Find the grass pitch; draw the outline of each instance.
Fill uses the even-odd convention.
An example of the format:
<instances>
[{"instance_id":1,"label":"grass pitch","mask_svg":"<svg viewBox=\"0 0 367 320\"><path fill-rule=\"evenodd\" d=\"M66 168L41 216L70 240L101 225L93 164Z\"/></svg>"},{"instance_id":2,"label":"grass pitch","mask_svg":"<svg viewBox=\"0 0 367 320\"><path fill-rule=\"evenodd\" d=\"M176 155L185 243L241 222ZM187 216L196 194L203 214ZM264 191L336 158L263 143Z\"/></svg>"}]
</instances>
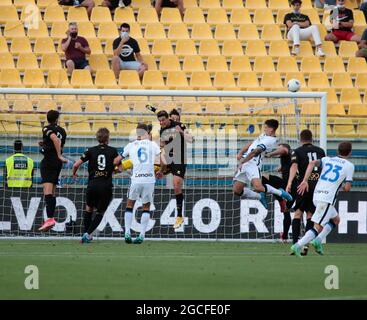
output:
<instances>
[{"instance_id":1,"label":"grass pitch","mask_svg":"<svg viewBox=\"0 0 367 320\"><path fill-rule=\"evenodd\" d=\"M82 245L76 241L0 240L0 299L187 299L355 299L367 299L367 244L325 244L325 256L319 256L310 248L309 255L302 259L288 255L290 245L269 243L153 241L146 241L141 245L128 245L121 241L95 241L91 244ZM26 265L36 265L39 270L39 290L26 290L24 284L25 279L28 275L24 273ZM327 275L324 269L329 265L336 265L339 271L339 290L326 290L324 284Z\"/></svg>"}]
</instances>

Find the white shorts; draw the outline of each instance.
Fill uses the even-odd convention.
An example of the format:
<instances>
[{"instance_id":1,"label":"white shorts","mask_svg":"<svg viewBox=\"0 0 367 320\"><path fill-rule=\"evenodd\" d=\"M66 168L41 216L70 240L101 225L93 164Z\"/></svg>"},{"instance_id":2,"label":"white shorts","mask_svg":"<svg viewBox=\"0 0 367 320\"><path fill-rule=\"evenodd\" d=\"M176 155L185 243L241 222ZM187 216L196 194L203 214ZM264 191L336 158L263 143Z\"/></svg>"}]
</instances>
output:
<instances>
[{"instance_id":1,"label":"white shorts","mask_svg":"<svg viewBox=\"0 0 367 320\"><path fill-rule=\"evenodd\" d=\"M140 183L142 184L131 184L129 191L128 199L136 201L140 198L143 204L149 203L153 203L153 196L155 183L144 183L146 184Z\"/></svg>"},{"instance_id":2,"label":"white shorts","mask_svg":"<svg viewBox=\"0 0 367 320\"><path fill-rule=\"evenodd\" d=\"M324 227L329 221L331 219L335 218L338 214L335 208L332 204L324 202L318 201L314 201L314 203L316 207L315 213L313 215L311 220L315 223L316 223Z\"/></svg>"},{"instance_id":3,"label":"white shorts","mask_svg":"<svg viewBox=\"0 0 367 320\"><path fill-rule=\"evenodd\" d=\"M120 58L120 69L123 70L139 70L140 66L141 68L141 63L138 61L122 61Z\"/></svg>"},{"instance_id":4,"label":"white shorts","mask_svg":"<svg viewBox=\"0 0 367 320\"><path fill-rule=\"evenodd\" d=\"M259 167L252 161L243 164L241 168L236 174L233 180L242 182L246 184L250 184L253 179L258 178L256 179L261 179L261 173Z\"/></svg>"}]
</instances>

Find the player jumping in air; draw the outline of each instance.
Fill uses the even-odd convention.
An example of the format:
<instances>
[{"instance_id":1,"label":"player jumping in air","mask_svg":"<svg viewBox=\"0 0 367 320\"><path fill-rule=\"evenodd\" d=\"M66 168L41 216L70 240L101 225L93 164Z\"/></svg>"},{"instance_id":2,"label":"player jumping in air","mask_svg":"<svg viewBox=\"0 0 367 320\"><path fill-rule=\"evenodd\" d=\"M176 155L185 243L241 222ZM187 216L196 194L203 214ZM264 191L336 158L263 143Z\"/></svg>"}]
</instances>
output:
<instances>
[{"instance_id":1,"label":"player jumping in air","mask_svg":"<svg viewBox=\"0 0 367 320\"><path fill-rule=\"evenodd\" d=\"M266 193L270 193L292 202L292 196L283 189L277 189L268 184L263 185L261 179L261 173L262 159L265 153L271 151L277 147L277 139L275 134L279 124L277 120L273 119L265 120L264 127L264 133L259 136L256 140L245 145L239 152L237 156L239 162L238 170L234 178L233 191L235 195L242 196L248 199L256 199L260 201L266 209L267 208ZM249 181L255 191L253 191L246 187Z\"/></svg>"},{"instance_id":2,"label":"player jumping in air","mask_svg":"<svg viewBox=\"0 0 367 320\"><path fill-rule=\"evenodd\" d=\"M48 125L43 128L43 140L38 144L42 147L41 152L43 153L44 157L40 164L40 168L44 194L46 205L47 220L43 224L38 230L45 232L52 228L56 223L54 217L56 205L56 201L55 192L61 170L63 163L67 163L69 161L62 156L62 150L66 140L66 132L62 127L58 126L59 112L55 110L50 110L47 114Z\"/></svg>"},{"instance_id":3,"label":"player jumping in air","mask_svg":"<svg viewBox=\"0 0 367 320\"><path fill-rule=\"evenodd\" d=\"M123 158L129 157L133 165L133 170L131 178L131 183L125 213L125 242L129 244L131 243L140 244L144 241L145 234L150 218L150 204L153 203L153 197L155 182L155 178L154 165L160 153L160 149L158 145L149 138L148 128L146 124L138 124L136 131L137 131L137 140L128 144L124 149L122 156L118 156L117 163L120 163ZM133 209L137 199L141 199L143 206L143 211L141 219L141 231L139 236L133 241L132 241L130 233L133 215Z\"/></svg>"},{"instance_id":4,"label":"player jumping in air","mask_svg":"<svg viewBox=\"0 0 367 320\"><path fill-rule=\"evenodd\" d=\"M300 132L300 142L302 146L296 149L292 153L292 165L290 171L287 187L288 193L292 188L293 180L297 177L297 186L304 179L305 173L309 162L319 160L325 156L325 153L323 149L312 144L313 139L311 130L306 129ZM313 203L313 192L320 175L321 170L316 167L309 178L309 191L300 196L298 193L294 208L295 212L292 224L292 231L293 245L298 241L301 230L301 218L306 211L307 219L305 233L313 227L313 223L311 220L312 215L316 209ZM307 253L308 247L306 245L302 254L306 255Z\"/></svg>"},{"instance_id":5,"label":"player jumping in air","mask_svg":"<svg viewBox=\"0 0 367 320\"><path fill-rule=\"evenodd\" d=\"M313 200L316 207L316 211L312 217L314 223L314 227L307 231L305 235L295 244L291 247L291 251L296 255L300 257L302 247L310 242L314 246L317 253L323 255L323 249L322 242L337 224L339 224L340 219L338 213L334 207L337 195L340 188L345 183L343 190L349 192L351 189L351 185L353 178L354 170L354 166L351 162L347 160L350 156L352 151L352 145L348 142L341 142L338 147L338 156L334 157L324 157L320 160L311 161L308 166L302 182L298 187L298 192L302 195L309 190L309 178L314 171L315 166L322 168L321 174L315 188Z\"/></svg>"},{"instance_id":6,"label":"player jumping in air","mask_svg":"<svg viewBox=\"0 0 367 320\"><path fill-rule=\"evenodd\" d=\"M76 161L73 167L73 177L76 178L78 169L83 162L88 162L88 171L89 175L88 182L88 186L86 192L86 210L83 217L84 227L84 234L81 241L83 243L87 243L91 242L93 233L102 220L103 216L109 205L112 199L112 189L113 191L112 175L119 156L116 148L108 146L110 134L109 130L106 128L100 128L97 132L96 137L99 143L97 146L90 148L84 152L80 159ZM92 221L92 217L94 209L98 211Z\"/></svg>"}]
</instances>

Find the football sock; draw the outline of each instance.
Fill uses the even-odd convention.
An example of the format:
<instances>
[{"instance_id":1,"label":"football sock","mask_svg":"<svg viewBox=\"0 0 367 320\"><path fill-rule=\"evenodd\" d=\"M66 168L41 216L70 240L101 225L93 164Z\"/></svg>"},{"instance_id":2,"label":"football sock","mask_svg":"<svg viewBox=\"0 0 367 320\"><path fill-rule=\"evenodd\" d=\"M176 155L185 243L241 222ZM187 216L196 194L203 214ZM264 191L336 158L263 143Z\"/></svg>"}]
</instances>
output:
<instances>
[{"instance_id":1,"label":"football sock","mask_svg":"<svg viewBox=\"0 0 367 320\"><path fill-rule=\"evenodd\" d=\"M180 217L182 217L182 213L183 199L184 197L182 193L175 195L176 199L177 216Z\"/></svg>"},{"instance_id":2,"label":"football sock","mask_svg":"<svg viewBox=\"0 0 367 320\"><path fill-rule=\"evenodd\" d=\"M49 218L53 218L54 216L56 205L56 197L55 197L51 194L47 194L49 195L45 195L46 209L47 217Z\"/></svg>"},{"instance_id":3,"label":"football sock","mask_svg":"<svg viewBox=\"0 0 367 320\"><path fill-rule=\"evenodd\" d=\"M330 220L324 227L322 231L321 231L317 237L317 241L318 239L321 243L326 237L336 226L334 222Z\"/></svg>"},{"instance_id":4,"label":"football sock","mask_svg":"<svg viewBox=\"0 0 367 320\"><path fill-rule=\"evenodd\" d=\"M255 199L259 200L261 199L261 195L258 193L251 190L247 188L245 188L243 189L243 193L242 195L247 199Z\"/></svg>"},{"instance_id":5,"label":"football sock","mask_svg":"<svg viewBox=\"0 0 367 320\"><path fill-rule=\"evenodd\" d=\"M150 219L150 215L149 211L143 211L141 219L141 229L140 236L144 238L145 237L145 233Z\"/></svg>"},{"instance_id":6,"label":"football sock","mask_svg":"<svg viewBox=\"0 0 367 320\"><path fill-rule=\"evenodd\" d=\"M87 232L89 235L93 235L92 234L98 226L102 220L103 218L103 214L97 213L94 218L89 227Z\"/></svg>"},{"instance_id":7,"label":"football sock","mask_svg":"<svg viewBox=\"0 0 367 320\"><path fill-rule=\"evenodd\" d=\"M307 244L315 238L317 237L318 233L316 229L312 228L311 229L307 231L303 237L299 240L297 244L301 247Z\"/></svg>"},{"instance_id":8,"label":"football sock","mask_svg":"<svg viewBox=\"0 0 367 320\"><path fill-rule=\"evenodd\" d=\"M297 243L298 242L299 234L300 236L301 221L300 219L294 218L292 222L292 234L293 244Z\"/></svg>"},{"instance_id":9,"label":"football sock","mask_svg":"<svg viewBox=\"0 0 367 320\"><path fill-rule=\"evenodd\" d=\"M305 231L306 232L312 228L313 228L314 224L314 222L310 220L312 219L310 218L308 219L307 219Z\"/></svg>"},{"instance_id":10,"label":"football sock","mask_svg":"<svg viewBox=\"0 0 367 320\"><path fill-rule=\"evenodd\" d=\"M265 192L269 193L279 196L283 195L281 194L283 193L279 190L275 188L268 184L266 184L265 187Z\"/></svg>"},{"instance_id":11,"label":"football sock","mask_svg":"<svg viewBox=\"0 0 367 320\"><path fill-rule=\"evenodd\" d=\"M284 213L283 222L283 230L284 238L286 239L288 238L288 234L291 223L291 216L290 212L286 212Z\"/></svg>"},{"instance_id":12,"label":"football sock","mask_svg":"<svg viewBox=\"0 0 367 320\"><path fill-rule=\"evenodd\" d=\"M86 211L85 210L83 219L84 225L84 232L87 232L92 221L92 218L93 212L90 212Z\"/></svg>"},{"instance_id":13,"label":"football sock","mask_svg":"<svg viewBox=\"0 0 367 320\"><path fill-rule=\"evenodd\" d=\"M129 234L130 235L131 224L132 224L133 213L131 208L126 208L125 215L124 214L125 226L125 234Z\"/></svg>"}]
</instances>

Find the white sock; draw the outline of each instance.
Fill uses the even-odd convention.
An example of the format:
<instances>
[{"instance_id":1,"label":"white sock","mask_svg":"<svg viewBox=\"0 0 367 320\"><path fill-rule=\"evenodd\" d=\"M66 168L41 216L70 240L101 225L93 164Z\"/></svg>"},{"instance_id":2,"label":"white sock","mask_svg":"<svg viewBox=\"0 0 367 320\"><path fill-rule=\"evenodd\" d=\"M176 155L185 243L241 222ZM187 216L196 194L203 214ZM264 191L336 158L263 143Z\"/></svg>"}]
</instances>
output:
<instances>
[{"instance_id":1,"label":"white sock","mask_svg":"<svg viewBox=\"0 0 367 320\"><path fill-rule=\"evenodd\" d=\"M133 214L131 211L125 211L124 220L125 218L125 234L129 234L130 236L130 231L132 222Z\"/></svg>"},{"instance_id":2,"label":"white sock","mask_svg":"<svg viewBox=\"0 0 367 320\"><path fill-rule=\"evenodd\" d=\"M268 184L266 184L267 193L271 193L278 196L281 196L282 192L279 190L273 187Z\"/></svg>"},{"instance_id":3,"label":"white sock","mask_svg":"<svg viewBox=\"0 0 367 320\"><path fill-rule=\"evenodd\" d=\"M301 247L307 244L315 238L316 238L317 234L317 232L316 230L312 228L313 229L308 230L304 236L296 243Z\"/></svg>"},{"instance_id":4,"label":"white sock","mask_svg":"<svg viewBox=\"0 0 367 320\"><path fill-rule=\"evenodd\" d=\"M261 198L260 194L251 190L247 188L244 188L243 191L243 196L247 199L255 199L260 200Z\"/></svg>"},{"instance_id":5,"label":"white sock","mask_svg":"<svg viewBox=\"0 0 367 320\"><path fill-rule=\"evenodd\" d=\"M327 235L331 232L334 227L329 223L327 223L317 237L317 241L318 239L321 243L322 241L322 240L326 238Z\"/></svg>"},{"instance_id":6,"label":"white sock","mask_svg":"<svg viewBox=\"0 0 367 320\"><path fill-rule=\"evenodd\" d=\"M150 219L150 213L148 212L143 212L141 219L141 229L140 236L144 238L145 237L145 233Z\"/></svg>"}]
</instances>

